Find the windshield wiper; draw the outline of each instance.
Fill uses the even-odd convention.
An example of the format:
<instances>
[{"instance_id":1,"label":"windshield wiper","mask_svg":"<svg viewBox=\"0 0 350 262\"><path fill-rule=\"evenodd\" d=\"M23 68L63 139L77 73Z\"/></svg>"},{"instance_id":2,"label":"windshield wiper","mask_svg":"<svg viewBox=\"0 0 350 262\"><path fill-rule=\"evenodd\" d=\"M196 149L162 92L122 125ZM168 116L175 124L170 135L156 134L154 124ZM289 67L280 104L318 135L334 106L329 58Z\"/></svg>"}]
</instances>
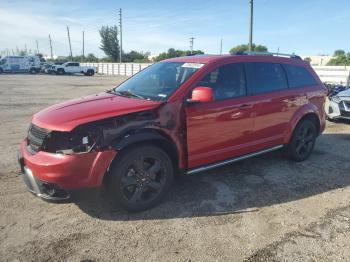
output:
<instances>
[{"instance_id":1,"label":"windshield wiper","mask_svg":"<svg viewBox=\"0 0 350 262\"><path fill-rule=\"evenodd\" d=\"M134 93L128 90L119 91L114 89L106 91L109 93L113 93L121 96L129 97L133 97L145 100L146 98L140 95Z\"/></svg>"}]
</instances>

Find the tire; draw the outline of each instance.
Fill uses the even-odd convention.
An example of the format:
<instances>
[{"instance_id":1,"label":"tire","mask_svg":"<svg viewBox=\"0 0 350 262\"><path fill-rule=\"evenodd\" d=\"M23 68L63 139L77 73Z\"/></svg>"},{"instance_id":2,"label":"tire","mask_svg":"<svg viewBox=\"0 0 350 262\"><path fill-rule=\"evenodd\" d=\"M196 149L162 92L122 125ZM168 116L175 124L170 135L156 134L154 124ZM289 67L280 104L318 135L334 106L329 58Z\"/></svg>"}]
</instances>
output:
<instances>
[{"instance_id":1,"label":"tire","mask_svg":"<svg viewBox=\"0 0 350 262\"><path fill-rule=\"evenodd\" d=\"M59 75L61 75L65 74L65 73L64 69L57 69L57 72L55 72Z\"/></svg>"},{"instance_id":2,"label":"tire","mask_svg":"<svg viewBox=\"0 0 350 262\"><path fill-rule=\"evenodd\" d=\"M31 68L29 72L32 74L36 74L37 72L38 71L34 68Z\"/></svg>"},{"instance_id":3,"label":"tire","mask_svg":"<svg viewBox=\"0 0 350 262\"><path fill-rule=\"evenodd\" d=\"M108 188L109 196L113 203L128 211L140 211L148 209L159 203L167 192L173 180L174 174L174 167L168 155L160 148L150 145L144 145L139 147L133 147L121 153L118 159L114 162L110 171L107 187Z\"/></svg>"},{"instance_id":4,"label":"tire","mask_svg":"<svg viewBox=\"0 0 350 262\"><path fill-rule=\"evenodd\" d=\"M0 74L4 73L3 72L3 69L1 67L0 69Z\"/></svg>"},{"instance_id":5,"label":"tire","mask_svg":"<svg viewBox=\"0 0 350 262\"><path fill-rule=\"evenodd\" d=\"M93 76L94 74L94 70L89 69L89 71L88 69L86 75L89 76Z\"/></svg>"},{"instance_id":6,"label":"tire","mask_svg":"<svg viewBox=\"0 0 350 262\"><path fill-rule=\"evenodd\" d=\"M296 127L294 131L290 142L287 147L287 151L289 158L297 162L305 161L311 154L313 150L317 136L317 130L315 124L311 121L306 119L300 121Z\"/></svg>"}]
</instances>

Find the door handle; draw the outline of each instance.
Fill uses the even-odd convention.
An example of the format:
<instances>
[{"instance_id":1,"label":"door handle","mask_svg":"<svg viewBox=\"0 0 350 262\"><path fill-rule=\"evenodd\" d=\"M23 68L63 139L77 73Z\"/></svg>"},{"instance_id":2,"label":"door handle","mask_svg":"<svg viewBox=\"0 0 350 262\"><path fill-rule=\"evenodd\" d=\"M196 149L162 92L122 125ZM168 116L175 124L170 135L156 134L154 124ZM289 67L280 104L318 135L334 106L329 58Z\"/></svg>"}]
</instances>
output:
<instances>
[{"instance_id":1,"label":"door handle","mask_svg":"<svg viewBox=\"0 0 350 262\"><path fill-rule=\"evenodd\" d=\"M253 107L253 105L251 104L243 104L238 107L240 109L249 109Z\"/></svg>"}]
</instances>

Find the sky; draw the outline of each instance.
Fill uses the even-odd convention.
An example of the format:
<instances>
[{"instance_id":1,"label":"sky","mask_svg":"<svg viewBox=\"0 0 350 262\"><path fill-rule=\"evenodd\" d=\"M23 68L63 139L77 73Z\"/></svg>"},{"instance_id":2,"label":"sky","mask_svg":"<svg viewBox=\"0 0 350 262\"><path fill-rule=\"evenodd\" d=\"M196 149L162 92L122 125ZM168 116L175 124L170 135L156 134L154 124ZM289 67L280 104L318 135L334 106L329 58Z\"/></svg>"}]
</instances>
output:
<instances>
[{"instance_id":1,"label":"sky","mask_svg":"<svg viewBox=\"0 0 350 262\"><path fill-rule=\"evenodd\" d=\"M26 47L32 50L36 49L36 40L39 45L39 51L44 54L50 54L49 39L47 35L51 35L54 54L64 56L69 55L69 47L66 26L70 28L73 55L82 55L82 31L85 31L85 53L93 53L99 57L103 57L104 53L99 49L100 41L99 30L102 25L114 25L118 23L118 9L123 8L123 48L125 52L135 50L157 54L166 50L171 47L178 49L189 49L190 43L189 37L194 37L194 49L200 49L210 54L217 54L220 50L220 41L223 40L223 53L227 53L234 46L248 42L249 22L249 0L179 0L173 1L161 0L127 0L101 1L86 0L54 1L48 0L34 1L0 0L0 51ZM270 51L274 52L278 50L284 53L292 53L308 55L333 54L334 50L339 49L349 51L350 36L349 32L350 24L350 0L254 0L254 29L253 42L267 46Z\"/></svg>"}]
</instances>

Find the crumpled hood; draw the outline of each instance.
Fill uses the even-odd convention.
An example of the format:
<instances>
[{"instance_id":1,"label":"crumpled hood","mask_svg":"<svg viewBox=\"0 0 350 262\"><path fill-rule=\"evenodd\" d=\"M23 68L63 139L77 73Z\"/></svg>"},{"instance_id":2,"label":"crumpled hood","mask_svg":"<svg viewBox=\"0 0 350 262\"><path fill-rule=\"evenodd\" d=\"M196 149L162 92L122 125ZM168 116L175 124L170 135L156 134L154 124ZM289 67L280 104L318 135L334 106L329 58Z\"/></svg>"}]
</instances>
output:
<instances>
[{"instance_id":1,"label":"crumpled hood","mask_svg":"<svg viewBox=\"0 0 350 262\"><path fill-rule=\"evenodd\" d=\"M86 123L135 112L138 112L157 108L162 103L160 102L129 98L107 93L98 94L71 100L51 106L35 114L32 120L33 124L46 129L60 131L70 131L79 125Z\"/></svg>"},{"instance_id":2,"label":"crumpled hood","mask_svg":"<svg viewBox=\"0 0 350 262\"><path fill-rule=\"evenodd\" d=\"M340 97L350 97L350 88L347 89L338 93L337 96Z\"/></svg>"}]
</instances>

